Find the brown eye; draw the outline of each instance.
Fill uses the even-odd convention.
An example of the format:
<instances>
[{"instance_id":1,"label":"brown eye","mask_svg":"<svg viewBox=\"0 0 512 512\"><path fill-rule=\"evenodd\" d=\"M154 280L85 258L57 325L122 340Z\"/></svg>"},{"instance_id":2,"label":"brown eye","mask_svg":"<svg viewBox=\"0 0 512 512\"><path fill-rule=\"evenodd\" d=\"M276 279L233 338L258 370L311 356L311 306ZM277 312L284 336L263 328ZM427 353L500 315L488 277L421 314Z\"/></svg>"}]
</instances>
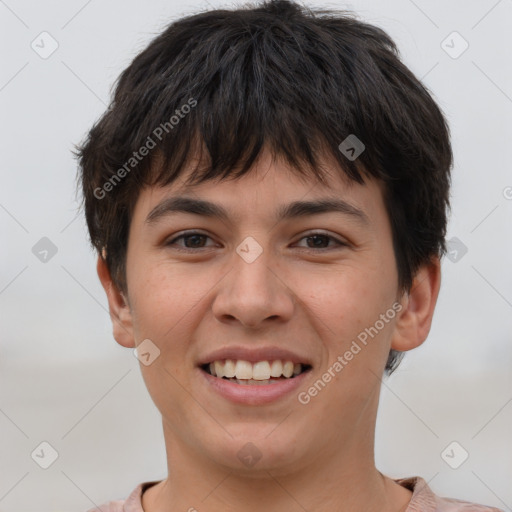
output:
<instances>
[{"instance_id":1,"label":"brown eye","mask_svg":"<svg viewBox=\"0 0 512 512\"><path fill-rule=\"evenodd\" d=\"M337 246L339 247L348 246L348 244L330 235L320 232L318 233L311 233L301 239L302 240L306 240L307 245L306 249L310 249L327 250L335 248ZM335 241L336 246L332 247L328 247L330 241Z\"/></svg>"},{"instance_id":2,"label":"brown eye","mask_svg":"<svg viewBox=\"0 0 512 512\"><path fill-rule=\"evenodd\" d=\"M211 239L208 235L198 232L188 232L180 235L181 236L176 237L165 244L167 246L174 246L178 250L190 251L194 251L194 249L200 249L208 247L203 243L207 239ZM179 240L183 240L184 245L175 243Z\"/></svg>"}]
</instances>

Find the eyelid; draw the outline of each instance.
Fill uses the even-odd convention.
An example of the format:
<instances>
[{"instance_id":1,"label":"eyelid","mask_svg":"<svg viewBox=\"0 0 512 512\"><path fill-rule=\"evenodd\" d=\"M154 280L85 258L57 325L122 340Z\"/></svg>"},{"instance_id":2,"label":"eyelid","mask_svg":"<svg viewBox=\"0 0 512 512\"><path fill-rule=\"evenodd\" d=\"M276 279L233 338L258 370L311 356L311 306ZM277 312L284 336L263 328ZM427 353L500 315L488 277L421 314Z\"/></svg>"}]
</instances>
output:
<instances>
[{"instance_id":1,"label":"eyelid","mask_svg":"<svg viewBox=\"0 0 512 512\"><path fill-rule=\"evenodd\" d=\"M348 247L350 244L345 238L338 235L335 235L325 230L319 229L314 229L302 234L301 234L299 239L296 241L300 241L305 238L317 235L320 236L324 236L331 239L336 243L338 247ZM317 252L322 251L327 251L335 249L337 247L332 247L330 248L322 248L318 249L310 248L304 248L304 249Z\"/></svg>"},{"instance_id":2,"label":"eyelid","mask_svg":"<svg viewBox=\"0 0 512 512\"><path fill-rule=\"evenodd\" d=\"M350 246L350 243L343 237L336 236L325 230L319 229L313 229L302 234L295 243L302 241L303 239L317 235L320 236L324 236L335 242L338 245L334 247L320 248L317 249L313 248L302 247L307 251L320 252L326 252L337 248ZM213 237L207 233L197 229L190 230L186 230L175 234L168 240L164 242L164 246L171 246L178 240L187 237L187 236L200 235L204 236L213 240ZM204 249L208 249L208 247L202 247L197 249L175 246L177 250L188 252L198 252Z\"/></svg>"},{"instance_id":3,"label":"eyelid","mask_svg":"<svg viewBox=\"0 0 512 512\"><path fill-rule=\"evenodd\" d=\"M213 240L213 237L209 234L196 229L187 230L174 234L162 244L165 246L169 246L175 242L179 239L189 236L200 235L204 236ZM193 251L197 253L198 249L190 249L183 247L179 249L187 251ZM203 247L199 249L204 249Z\"/></svg>"}]
</instances>

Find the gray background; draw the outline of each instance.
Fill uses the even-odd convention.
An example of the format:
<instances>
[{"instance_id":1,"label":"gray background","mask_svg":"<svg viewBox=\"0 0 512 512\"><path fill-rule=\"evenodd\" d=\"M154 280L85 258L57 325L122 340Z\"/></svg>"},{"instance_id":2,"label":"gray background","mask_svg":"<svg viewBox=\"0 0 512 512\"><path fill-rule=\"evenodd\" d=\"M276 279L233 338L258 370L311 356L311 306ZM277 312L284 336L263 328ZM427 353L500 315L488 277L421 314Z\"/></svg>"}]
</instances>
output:
<instances>
[{"instance_id":1,"label":"gray background","mask_svg":"<svg viewBox=\"0 0 512 512\"><path fill-rule=\"evenodd\" d=\"M105 297L95 271L96 257L88 245L84 219L78 215L75 191L76 164L70 151L105 109L113 81L139 50L171 20L221 2L95 0L49 1L0 0L0 121L0 225L1 229L0 270L0 511L83 511L107 500L125 498L138 482L166 477L165 455L159 415L145 389L134 354L114 342ZM354 9L361 18L384 28L396 40L405 62L433 93L448 118L452 132L455 163L448 239L458 238L468 250L466 254L452 241L452 260L444 259L442 287L431 333L425 345L408 354L397 372L384 382L377 428L376 457L379 469L393 478L422 475L437 494L493 505L510 511L512 506L512 274L510 268L512 241L512 177L509 154L512 136L511 1L359 1L348 4L314 0L311 5ZM58 459L47 469L40 468L30 455L45 440L58 452ZM57 253L43 263L31 250L45 236L57 247ZM59 45L55 53L44 59L30 46L39 44L39 52L51 50L51 40L39 34L46 30ZM453 440L458 443L448 460L440 455ZM465 449L470 455L456 470L450 467L462 459ZM470 45L460 56L464 41Z\"/></svg>"}]
</instances>

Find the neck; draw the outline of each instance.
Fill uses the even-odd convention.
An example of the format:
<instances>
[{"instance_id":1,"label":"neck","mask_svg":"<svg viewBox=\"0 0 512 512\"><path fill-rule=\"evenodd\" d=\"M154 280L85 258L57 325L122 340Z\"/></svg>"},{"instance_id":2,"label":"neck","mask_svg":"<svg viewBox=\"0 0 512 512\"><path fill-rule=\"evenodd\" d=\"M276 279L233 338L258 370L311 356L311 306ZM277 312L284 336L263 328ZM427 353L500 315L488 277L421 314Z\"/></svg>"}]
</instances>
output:
<instances>
[{"instance_id":1,"label":"neck","mask_svg":"<svg viewBox=\"0 0 512 512\"><path fill-rule=\"evenodd\" d=\"M176 440L172 432L163 424L167 451L169 477L144 492L142 504L145 512L199 511L204 512L233 512L243 510L249 512L265 511L270 512L294 511L351 512L358 510L385 512L399 512L406 509L412 493L381 474L374 465L374 428L365 428L361 424L351 437L340 436L336 452L327 449L318 451L306 461L295 461L292 467L282 467L256 470L257 464L245 474L215 463Z\"/></svg>"}]
</instances>

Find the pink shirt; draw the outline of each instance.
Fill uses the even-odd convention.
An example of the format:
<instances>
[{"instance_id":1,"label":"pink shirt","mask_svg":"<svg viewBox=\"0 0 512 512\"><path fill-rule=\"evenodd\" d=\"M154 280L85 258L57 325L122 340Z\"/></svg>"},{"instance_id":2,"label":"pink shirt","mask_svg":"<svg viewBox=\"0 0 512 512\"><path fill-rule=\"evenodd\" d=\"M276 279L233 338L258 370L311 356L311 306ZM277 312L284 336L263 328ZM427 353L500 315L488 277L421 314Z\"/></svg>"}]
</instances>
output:
<instances>
[{"instance_id":1,"label":"pink shirt","mask_svg":"<svg viewBox=\"0 0 512 512\"><path fill-rule=\"evenodd\" d=\"M503 510L497 508L480 505L460 500L440 497L434 494L423 478L417 476L400 479L394 479L397 483L413 492L411 500L405 512L503 512ZM87 512L121 512L144 512L141 503L142 493L158 481L141 483L135 488L126 500L111 501L99 507L88 510Z\"/></svg>"}]
</instances>

